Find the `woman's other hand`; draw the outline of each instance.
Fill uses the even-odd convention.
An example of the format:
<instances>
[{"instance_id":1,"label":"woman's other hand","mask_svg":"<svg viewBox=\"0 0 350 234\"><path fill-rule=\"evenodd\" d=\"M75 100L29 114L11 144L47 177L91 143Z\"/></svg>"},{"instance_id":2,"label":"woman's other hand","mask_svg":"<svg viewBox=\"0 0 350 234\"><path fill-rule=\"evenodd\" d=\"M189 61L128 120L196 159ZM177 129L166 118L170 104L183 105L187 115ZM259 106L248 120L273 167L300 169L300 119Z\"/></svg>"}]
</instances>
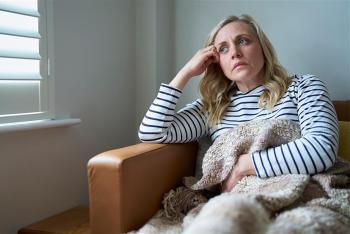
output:
<instances>
[{"instance_id":1,"label":"woman's other hand","mask_svg":"<svg viewBox=\"0 0 350 234\"><path fill-rule=\"evenodd\" d=\"M250 175L256 175L255 170L250 154L244 154L239 157L237 162L230 174L228 176L222 184L222 192L227 192L231 191L234 186L245 176Z\"/></svg>"},{"instance_id":2,"label":"woman's other hand","mask_svg":"<svg viewBox=\"0 0 350 234\"><path fill-rule=\"evenodd\" d=\"M219 54L216 49L214 45L210 45L212 46L209 46L199 50L184 66L170 83L169 85L177 88L182 90L188 81L193 77L202 74L211 63L215 63L219 62Z\"/></svg>"}]
</instances>

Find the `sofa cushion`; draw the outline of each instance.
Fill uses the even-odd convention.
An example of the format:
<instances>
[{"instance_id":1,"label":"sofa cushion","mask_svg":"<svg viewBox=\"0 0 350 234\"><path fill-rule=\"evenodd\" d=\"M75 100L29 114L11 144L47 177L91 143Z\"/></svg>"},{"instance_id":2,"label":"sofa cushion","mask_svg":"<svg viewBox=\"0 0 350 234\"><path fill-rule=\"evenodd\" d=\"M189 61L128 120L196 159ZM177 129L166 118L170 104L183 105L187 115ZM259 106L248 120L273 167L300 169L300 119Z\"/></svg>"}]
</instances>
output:
<instances>
[{"instance_id":1,"label":"sofa cushion","mask_svg":"<svg viewBox=\"0 0 350 234\"><path fill-rule=\"evenodd\" d=\"M204 136L198 140L198 149L196 158L195 177L199 179L203 176L202 167L202 163L204 156L206 152L212 144L213 143L210 138L209 136Z\"/></svg>"},{"instance_id":2,"label":"sofa cushion","mask_svg":"<svg viewBox=\"0 0 350 234\"><path fill-rule=\"evenodd\" d=\"M339 149L338 154L341 158L346 159L350 161L350 121L339 121Z\"/></svg>"}]
</instances>

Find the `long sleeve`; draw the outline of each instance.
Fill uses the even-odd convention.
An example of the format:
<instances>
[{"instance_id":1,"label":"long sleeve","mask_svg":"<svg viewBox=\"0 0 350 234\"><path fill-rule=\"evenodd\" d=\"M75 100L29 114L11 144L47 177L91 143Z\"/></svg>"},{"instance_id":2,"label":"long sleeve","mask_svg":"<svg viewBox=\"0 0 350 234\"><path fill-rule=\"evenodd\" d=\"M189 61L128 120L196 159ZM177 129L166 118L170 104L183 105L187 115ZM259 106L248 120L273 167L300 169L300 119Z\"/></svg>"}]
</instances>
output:
<instances>
[{"instance_id":1,"label":"long sleeve","mask_svg":"<svg viewBox=\"0 0 350 234\"><path fill-rule=\"evenodd\" d=\"M266 177L275 176L283 174L314 174L322 172L326 170L333 165L337 156L339 140L338 123L336 113L325 86L319 79L313 76L308 76L300 80L296 93L297 99L297 110L299 122L301 129L301 138L280 146L252 153L252 159L255 167L256 173L259 177Z\"/></svg>"},{"instance_id":2,"label":"long sleeve","mask_svg":"<svg viewBox=\"0 0 350 234\"><path fill-rule=\"evenodd\" d=\"M180 143L193 141L207 134L209 129L206 126L206 116L201 112L202 104L200 100L196 100L194 103L189 104L178 112L175 111L176 105L182 93L182 91L165 84L161 84L158 94L145 115L140 125L138 134L141 141L151 143Z\"/></svg>"}]
</instances>

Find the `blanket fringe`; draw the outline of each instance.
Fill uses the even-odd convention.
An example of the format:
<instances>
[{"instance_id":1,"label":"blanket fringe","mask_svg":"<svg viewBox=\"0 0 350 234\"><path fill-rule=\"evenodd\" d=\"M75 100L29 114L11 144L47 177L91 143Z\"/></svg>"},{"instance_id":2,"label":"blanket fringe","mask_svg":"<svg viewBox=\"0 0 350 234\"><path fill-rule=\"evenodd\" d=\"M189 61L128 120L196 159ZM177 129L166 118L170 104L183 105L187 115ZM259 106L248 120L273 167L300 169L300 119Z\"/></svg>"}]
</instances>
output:
<instances>
[{"instance_id":1,"label":"blanket fringe","mask_svg":"<svg viewBox=\"0 0 350 234\"><path fill-rule=\"evenodd\" d=\"M162 202L163 208L160 212L158 216L164 217L170 220L177 221L182 220L185 215L193 208L199 205L199 204L207 202L208 200L207 198L198 192L190 189L183 186L181 186L173 190L173 189L166 193Z\"/></svg>"}]
</instances>

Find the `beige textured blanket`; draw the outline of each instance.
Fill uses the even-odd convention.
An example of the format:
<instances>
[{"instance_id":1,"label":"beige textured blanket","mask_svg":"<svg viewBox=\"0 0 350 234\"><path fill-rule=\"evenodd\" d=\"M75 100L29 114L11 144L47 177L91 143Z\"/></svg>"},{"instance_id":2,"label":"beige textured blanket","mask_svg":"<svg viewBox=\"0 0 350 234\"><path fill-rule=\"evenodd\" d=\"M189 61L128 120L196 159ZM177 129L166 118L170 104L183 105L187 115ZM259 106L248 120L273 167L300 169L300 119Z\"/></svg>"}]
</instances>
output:
<instances>
[{"instance_id":1,"label":"beige textured blanket","mask_svg":"<svg viewBox=\"0 0 350 234\"><path fill-rule=\"evenodd\" d=\"M299 127L288 120L265 120L249 122L226 132L209 148L203 160L203 176L198 182L193 178L185 178L184 183L187 187L182 186L166 194L163 201L163 208L143 227L136 233L236 233L240 234L263 233L273 234L282 233L350 233L350 163L338 160L332 168L324 173L311 176L307 175L285 175L264 179L253 176L244 177L229 193L225 193L214 196L205 191L211 189L224 180L233 167L239 155L277 145L283 144L300 137Z\"/></svg>"}]
</instances>

